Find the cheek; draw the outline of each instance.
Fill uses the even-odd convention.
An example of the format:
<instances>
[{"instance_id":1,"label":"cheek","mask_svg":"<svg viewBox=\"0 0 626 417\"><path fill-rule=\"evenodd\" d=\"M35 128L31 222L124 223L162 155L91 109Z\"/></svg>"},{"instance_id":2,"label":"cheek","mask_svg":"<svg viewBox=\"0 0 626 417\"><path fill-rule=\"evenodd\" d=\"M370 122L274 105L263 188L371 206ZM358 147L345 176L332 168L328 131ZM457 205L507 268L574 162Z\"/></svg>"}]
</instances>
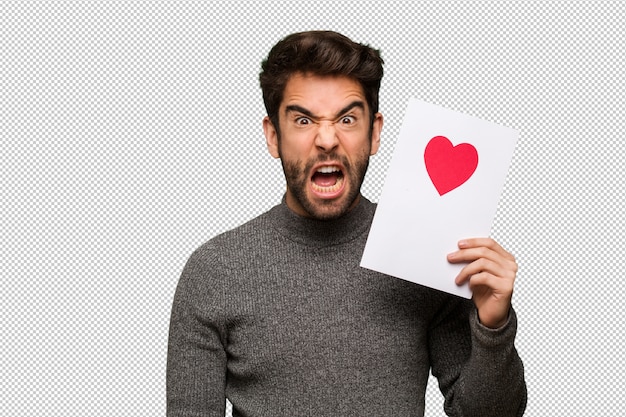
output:
<instances>
[{"instance_id":1,"label":"cheek","mask_svg":"<svg viewBox=\"0 0 626 417\"><path fill-rule=\"evenodd\" d=\"M280 158L284 160L295 161L300 159L299 152L297 148L290 144L284 142L279 144L279 150Z\"/></svg>"},{"instance_id":2,"label":"cheek","mask_svg":"<svg viewBox=\"0 0 626 417\"><path fill-rule=\"evenodd\" d=\"M281 158L296 159L301 159L305 158L309 155L311 148L311 141L302 135L298 136L289 136L285 135L278 143L278 148Z\"/></svg>"},{"instance_id":3,"label":"cheek","mask_svg":"<svg viewBox=\"0 0 626 417\"><path fill-rule=\"evenodd\" d=\"M351 141L347 144L345 149L347 154L353 156L353 158L362 159L368 157L374 153L374 149L373 144L370 140L368 135L361 135L358 137Z\"/></svg>"}]
</instances>

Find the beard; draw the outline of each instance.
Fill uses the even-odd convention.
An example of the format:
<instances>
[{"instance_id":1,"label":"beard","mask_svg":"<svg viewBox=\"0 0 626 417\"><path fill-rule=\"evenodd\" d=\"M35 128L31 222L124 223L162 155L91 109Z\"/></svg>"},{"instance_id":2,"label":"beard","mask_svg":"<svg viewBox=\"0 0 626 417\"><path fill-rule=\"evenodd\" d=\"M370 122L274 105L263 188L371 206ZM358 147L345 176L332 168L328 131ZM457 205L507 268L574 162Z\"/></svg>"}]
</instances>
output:
<instances>
[{"instance_id":1,"label":"beard","mask_svg":"<svg viewBox=\"0 0 626 417\"><path fill-rule=\"evenodd\" d=\"M348 212L360 196L360 191L369 163L369 153L365 153L357 158L355 163L351 164L346 157L333 154L324 154L304 164L301 160L289 161L281 160L288 188L294 198L310 217L319 220L331 220L339 218ZM311 185L309 176L313 166L327 161L340 161L344 169L343 176L346 182L346 192L337 199L323 200L316 202L309 198L307 191Z\"/></svg>"}]
</instances>

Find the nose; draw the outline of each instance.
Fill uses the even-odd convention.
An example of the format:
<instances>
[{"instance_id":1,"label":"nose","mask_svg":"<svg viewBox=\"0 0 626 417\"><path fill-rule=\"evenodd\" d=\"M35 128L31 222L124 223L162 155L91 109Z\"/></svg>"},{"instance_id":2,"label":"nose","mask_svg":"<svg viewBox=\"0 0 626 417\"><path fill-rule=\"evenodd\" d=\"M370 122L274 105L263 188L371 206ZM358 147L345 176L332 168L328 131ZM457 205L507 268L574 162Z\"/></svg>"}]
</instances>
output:
<instances>
[{"instance_id":1,"label":"nose","mask_svg":"<svg viewBox=\"0 0 626 417\"><path fill-rule=\"evenodd\" d=\"M329 152L333 150L337 147L339 142L334 122L328 121L321 121L319 126L315 140L316 147L325 152Z\"/></svg>"}]
</instances>

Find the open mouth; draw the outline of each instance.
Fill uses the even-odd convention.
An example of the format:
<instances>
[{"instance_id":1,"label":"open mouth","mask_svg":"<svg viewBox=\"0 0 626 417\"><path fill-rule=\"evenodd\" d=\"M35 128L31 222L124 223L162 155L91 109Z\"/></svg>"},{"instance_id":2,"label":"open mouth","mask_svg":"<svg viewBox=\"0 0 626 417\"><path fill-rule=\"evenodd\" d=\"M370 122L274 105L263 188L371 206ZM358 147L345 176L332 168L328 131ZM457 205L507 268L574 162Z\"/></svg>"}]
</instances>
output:
<instances>
[{"instance_id":1,"label":"open mouth","mask_svg":"<svg viewBox=\"0 0 626 417\"><path fill-rule=\"evenodd\" d=\"M312 189L318 194L321 194L330 196L340 191L344 184L344 175L340 167L330 165L332 166L323 166L318 168L313 174L311 178Z\"/></svg>"}]
</instances>

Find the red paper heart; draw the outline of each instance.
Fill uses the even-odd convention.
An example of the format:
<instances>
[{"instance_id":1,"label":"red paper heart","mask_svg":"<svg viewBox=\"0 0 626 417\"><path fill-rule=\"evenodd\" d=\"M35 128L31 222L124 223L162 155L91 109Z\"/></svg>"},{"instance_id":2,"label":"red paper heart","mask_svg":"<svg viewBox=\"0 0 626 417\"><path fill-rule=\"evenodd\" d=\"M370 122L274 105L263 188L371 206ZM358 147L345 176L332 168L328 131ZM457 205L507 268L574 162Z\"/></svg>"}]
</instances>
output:
<instances>
[{"instance_id":1,"label":"red paper heart","mask_svg":"<svg viewBox=\"0 0 626 417\"><path fill-rule=\"evenodd\" d=\"M472 176L476 169L478 162L478 154L474 146L468 143L464 143L454 146L445 136L436 136L431 139L427 145L424 152L424 158L427 171L429 176L440 196L442 196L463 184Z\"/></svg>"}]
</instances>

